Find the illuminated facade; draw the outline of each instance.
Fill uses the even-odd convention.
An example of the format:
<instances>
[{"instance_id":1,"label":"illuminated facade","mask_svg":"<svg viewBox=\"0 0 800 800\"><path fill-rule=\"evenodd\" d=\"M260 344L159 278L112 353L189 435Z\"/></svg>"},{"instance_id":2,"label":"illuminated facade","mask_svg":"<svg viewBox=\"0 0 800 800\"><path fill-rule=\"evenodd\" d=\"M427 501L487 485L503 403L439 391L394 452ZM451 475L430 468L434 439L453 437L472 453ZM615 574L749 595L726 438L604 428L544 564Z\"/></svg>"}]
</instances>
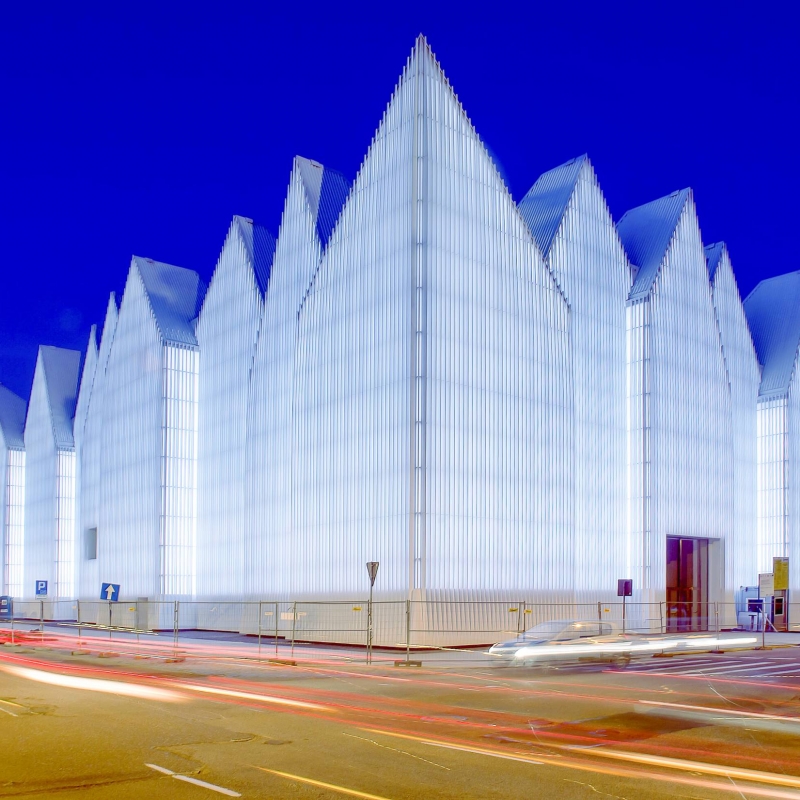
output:
<instances>
[{"instance_id":1,"label":"illuminated facade","mask_svg":"<svg viewBox=\"0 0 800 800\"><path fill-rule=\"evenodd\" d=\"M763 370L758 399L758 517L757 568L759 573L772 571L773 557L790 557L790 588L800 588L800 483L795 479L800 472L800 389L797 377L798 351L800 347L800 273L794 272L763 281L746 297L745 306L754 341Z\"/></svg>"},{"instance_id":2,"label":"illuminated facade","mask_svg":"<svg viewBox=\"0 0 800 800\"><path fill-rule=\"evenodd\" d=\"M18 597L23 594L23 567L25 488L25 461L24 432L26 409L25 401L0 384L0 496L2 500L0 507L0 551L3 555L2 583L0 587L0 593Z\"/></svg>"},{"instance_id":3,"label":"illuminated facade","mask_svg":"<svg viewBox=\"0 0 800 800\"><path fill-rule=\"evenodd\" d=\"M354 181L300 156L293 162L278 236L243 217L233 217L207 291L196 272L134 257L120 304L112 294L100 337L91 330L77 394L78 354L71 355L72 411L63 411L61 440L46 424L52 403L46 348L39 357L23 447L6 449L5 463L25 457L25 596L34 578L51 579L62 596L98 597L101 582L120 583L124 597L339 599L363 593L366 561L380 561L380 597L590 602L614 598L617 578L633 577L636 600L666 601L676 619L707 616L707 602L727 600L776 554L790 554L797 586L800 506L788 479L800 454L793 370L800 333L799 294L777 289L787 305L778 309L762 284L743 307L725 245L704 246L691 190L683 190L630 211L615 225L590 160L584 155L543 174L518 205L424 40L420 38L406 65ZM20 528L4 548L9 591L19 592ZM478 624L464 605L457 624ZM775 313L792 321L773 325Z\"/></svg>"},{"instance_id":4,"label":"illuminated facade","mask_svg":"<svg viewBox=\"0 0 800 800\"><path fill-rule=\"evenodd\" d=\"M77 396L81 355L78 351L42 346L39 351L24 432L25 455L25 507L23 561L23 595L34 595L36 581L47 581L48 597L59 599L75 597L76 481L76 459L73 425Z\"/></svg>"}]
</instances>

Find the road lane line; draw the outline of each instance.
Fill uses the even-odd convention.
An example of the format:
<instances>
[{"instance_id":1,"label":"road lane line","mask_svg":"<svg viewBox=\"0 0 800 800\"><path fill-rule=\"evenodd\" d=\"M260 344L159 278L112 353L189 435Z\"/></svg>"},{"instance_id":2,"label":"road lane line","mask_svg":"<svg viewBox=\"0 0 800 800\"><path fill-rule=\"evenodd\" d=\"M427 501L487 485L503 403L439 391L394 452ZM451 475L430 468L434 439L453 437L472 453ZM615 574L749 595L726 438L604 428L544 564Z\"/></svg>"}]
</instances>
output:
<instances>
[{"instance_id":1,"label":"road lane line","mask_svg":"<svg viewBox=\"0 0 800 800\"><path fill-rule=\"evenodd\" d=\"M264 772L280 776L286 779L295 781L337 792L364 800L390 800L384 797L362 792L300 776L260 767L255 765L250 765L255 768Z\"/></svg>"},{"instance_id":2,"label":"road lane line","mask_svg":"<svg viewBox=\"0 0 800 800\"><path fill-rule=\"evenodd\" d=\"M236 797L241 797L241 794L232 790L213 784L188 776L180 774L168 769L152 763L144 763L145 766L177 780L199 786L227 796Z\"/></svg>"},{"instance_id":3,"label":"road lane line","mask_svg":"<svg viewBox=\"0 0 800 800\"><path fill-rule=\"evenodd\" d=\"M2 711L13 717L18 717L18 715L9 710L4 708L0 705L0 711Z\"/></svg>"},{"instance_id":4,"label":"road lane line","mask_svg":"<svg viewBox=\"0 0 800 800\"><path fill-rule=\"evenodd\" d=\"M202 787L230 797L241 797L240 793L197 779L188 776L177 774L171 775L174 779Z\"/></svg>"},{"instance_id":5,"label":"road lane line","mask_svg":"<svg viewBox=\"0 0 800 800\"><path fill-rule=\"evenodd\" d=\"M144 765L147 767L160 772L166 775L171 776L175 774L173 771L155 764L145 763Z\"/></svg>"}]
</instances>

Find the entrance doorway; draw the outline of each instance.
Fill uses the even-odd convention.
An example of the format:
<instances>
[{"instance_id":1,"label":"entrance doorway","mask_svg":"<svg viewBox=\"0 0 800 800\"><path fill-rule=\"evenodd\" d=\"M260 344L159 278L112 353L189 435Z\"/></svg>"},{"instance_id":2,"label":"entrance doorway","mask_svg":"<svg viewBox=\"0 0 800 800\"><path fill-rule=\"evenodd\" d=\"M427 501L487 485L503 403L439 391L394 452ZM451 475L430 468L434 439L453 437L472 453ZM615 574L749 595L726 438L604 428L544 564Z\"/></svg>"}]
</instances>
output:
<instances>
[{"instance_id":1,"label":"entrance doorway","mask_svg":"<svg viewBox=\"0 0 800 800\"><path fill-rule=\"evenodd\" d=\"M679 632L708 630L709 624L708 581L708 562L709 540L668 536L666 546L666 600L667 612L666 627L668 632Z\"/></svg>"}]
</instances>

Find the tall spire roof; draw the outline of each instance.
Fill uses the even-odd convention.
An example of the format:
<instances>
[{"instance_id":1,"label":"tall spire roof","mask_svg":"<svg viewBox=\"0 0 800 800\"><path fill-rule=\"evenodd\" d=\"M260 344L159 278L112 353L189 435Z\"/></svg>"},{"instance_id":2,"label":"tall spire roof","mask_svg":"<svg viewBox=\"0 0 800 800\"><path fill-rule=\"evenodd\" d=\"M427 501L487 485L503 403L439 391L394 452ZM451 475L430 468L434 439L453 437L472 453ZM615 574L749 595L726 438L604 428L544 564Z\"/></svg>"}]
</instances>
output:
<instances>
[{"instance_id":1,"label":"tall spire roof","mask_svg":"<svg viewBox=\"0 0 800 800\"><path fill-rule=\"evenodd\" d=\"M19 448L24 447L24 440L23 436L27 406L26 402L5 386L0 383L0 436L4 442L6 447Z\"/></svg>"},{"instance_id":2,"label":"tall spire roof","mask_svg":"<svg viewBox=\"0 0 800 800\"><path fill-rule=\"evenodd\" d=\"M542 174L537 180L519 204L520 212L543 254L547 255L551 244L561 224L565 212L574 191L581 170L588 157L584 154Z\"/></svg>"},{"instance_id":3,"label":"tall spire roof","mask_svg":"<svg viewBox=\"0 0 800 800\"><path fill-rule=\"evenodd\" d=\"M743 302L759 361L763 368L759 395L763 397L780 396L788 391L793 377L800 341L800 270L761 281Z\"/></svg>"},{"instance_id":4,"label":"tall spire roof","mask_svg":"<svg viewBox=\"0 0 800 800\"><path fill-rule=\"evenodd\" d=\"M134 255L133 264L141 277L154 316L162 337L166 341L178 344L197 345L194 329L194 322L199 312L205 290L205 286L196 272Z\"/></svg>"},{"instance_id":5,"label":"tall spire roof","mask_svg":"<svg viewBox=\"0 0 800 800\"><path fill-rule=\"evenodd\" d=\"M617 224L617 229L625 249L632 264L639 268L630 295L631 299L647 297L658 275L661 266L684 208L691 195L691 190L687 188L628 211Z\"/></svg>"}]
</instances>

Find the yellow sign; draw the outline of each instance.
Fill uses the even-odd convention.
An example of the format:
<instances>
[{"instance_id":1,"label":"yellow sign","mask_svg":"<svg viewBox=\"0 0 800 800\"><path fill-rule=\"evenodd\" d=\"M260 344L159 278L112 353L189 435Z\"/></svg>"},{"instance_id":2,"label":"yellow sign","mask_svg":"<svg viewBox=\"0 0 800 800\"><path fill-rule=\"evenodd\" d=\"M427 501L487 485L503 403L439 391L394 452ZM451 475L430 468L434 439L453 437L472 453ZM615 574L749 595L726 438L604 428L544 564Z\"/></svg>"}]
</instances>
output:
<instances>
[{"instance_id":1,"label":"yellow sign","mask_svg":"<svg viewBox=\"0 0 800 800\"><path fill-rule=\"evenodd\" d=\"M773 559L774 590L789 590L789 558L775 557Z\"/></svg>"}]
</instances>

